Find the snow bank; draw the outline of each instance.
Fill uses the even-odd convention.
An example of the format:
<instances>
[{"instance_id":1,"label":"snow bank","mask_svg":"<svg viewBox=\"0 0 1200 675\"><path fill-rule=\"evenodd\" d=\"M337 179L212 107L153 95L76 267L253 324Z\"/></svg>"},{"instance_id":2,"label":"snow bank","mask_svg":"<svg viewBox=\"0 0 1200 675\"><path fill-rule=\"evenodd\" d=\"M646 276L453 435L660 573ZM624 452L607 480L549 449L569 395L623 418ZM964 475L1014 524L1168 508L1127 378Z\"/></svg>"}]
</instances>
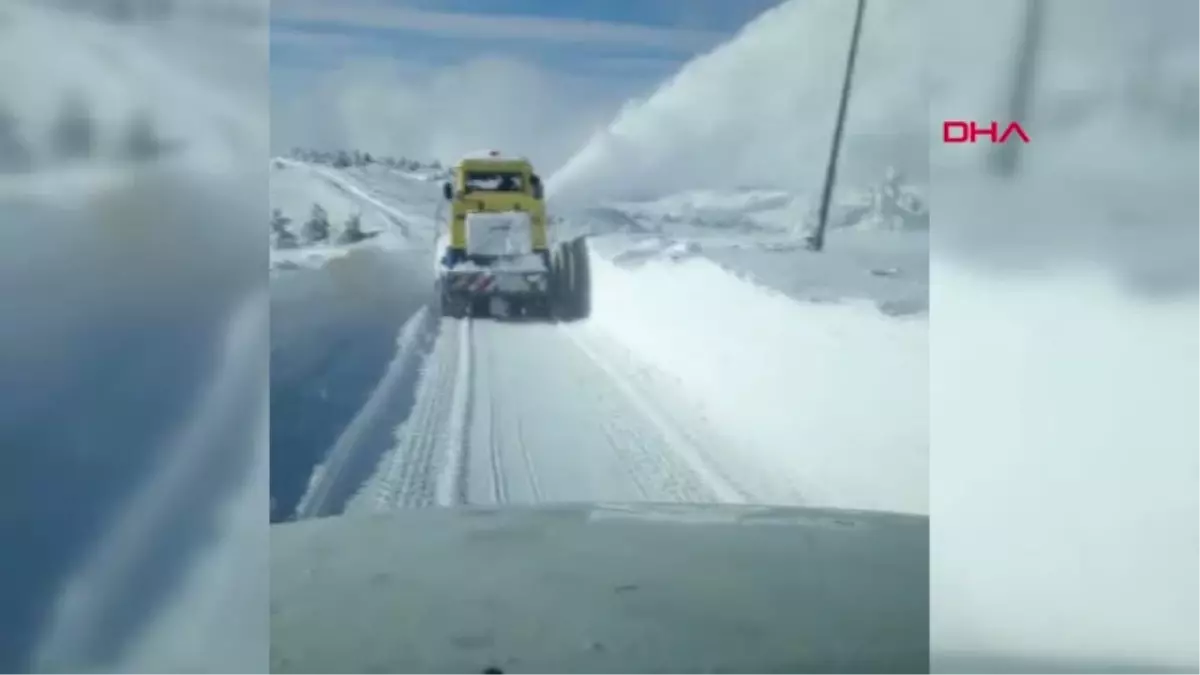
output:
<instances>
[{"instance_id":1,"label":"snow bank","mask_svg":"<svg viewBox=\"0 0 1200 675\"><path fill-rule=\"evenodd\" d=\"M205 502L214 502L211 526L219 535L197 551L182 581L121 658L121 672L191 671L202 663L217 671L239 671L247 664L261 663L269 643L268 622L262 609L268 602L268 560L261 515L268 491L269 458L267 424L269 401L261 386L267 342L267 304L265 294L247 302L221 333L223 357L190 422L170 441L171 457L142 491L137 492L87 566L63 590L55 609L56 621L40 645L39 670L58 673L63 664L94 659L83 646L95 641L104 642L111 615L120 616L129 599L119 597L138 585L137 570L130 570L131 557L153 558L163 555L155 538L171 537L173 528L195 527L194 522L159 522L170 509L205 508ZM204 474L216 443L238 441L213 437L213 429L235 429L248 412L254 417L252 447L234 449L251 457L233 490L216 501L195 488L196 476ZM224 636L223 649L212 651L211 636ZM200 494L180 503L189 492Z\"/></svg>"},{"instance_id":2,"label":"snow bank","mask_svg":"<svg viewBox=\"0 0 1200 675\"><path fill-rule=\"evenodd\" d=\"M830 143L855 7L840 0L792 0L766 13L746 26L732 41L691 62L646 100L628 105L606 129L596 135L547 181L548 192L563 199L657 195L685 189L726 188L747 185L815 191L820 182ZM922 86L927 66L923 48L929 32L923 3L885 2L867 5L839 177L848 185L876 179L888 166L895 166L922 183L928 175L928 94Z\"/></svg>"},{"instance_id":3,"label":"snow bank","mask_svg":"<svg viewBox=\"0 0 1200 675\"><path fill-rule=\"evenodd\" d=\"M1027 672L1044 672L1053 667L1098 673L1101 664L1126 663L1130 672L1191 672L1197 665L1198 605L1198 440L1197 433L1198 312L1195 297L1151 302L1123 291L1098 268L1086 274L994 279L939 259L933 269L935 347L931 356L931 422L937 434L932 456L931 633L936 672L995 672L1006 668L977 661L965 671L971 654L1037 659Z\"/></svg>"},{"instance_id":4,"label":"snow bank","mask_svg":"<svg viewBox=\"0 0 1200 675\"><path fill-rule=\"evenodd\" d=\"M1187 0L1142 3L1131 0L1061 0L1043 3L1047 20L1030 113L1031 144L1022 148L1019 174L1004 182L987 174L980 146L932 146L930 157L934 188L933 332L931 410L938 441L932 445L931 635L934 672L1197 672L1198 596L1197 378L1197 3ZM941 27L929 42L935 62L931 118L993 119L1004 113L1022 2L993 3L937 1Z\"/></svg>"},{"instance_id":5,"label":"snow bank","mask_svg":"<svg viewBox=\"0 0 1200 675\"><path fill-rule=\"evenodd\" d=\"M822 303L864 300L875 304L881 311L895 316L928 312L929 231L923 228L889 227L877 229L872 222L889 215L877 200L868 200L865 207L839 209L844 216L857 218L827 232L827 248L820 254L807 250L803 239L805 228L794 228L804 215L792 207L803 201L791 199L762 203L743 214L731 206L718 217L702 209L712 202L737 204L734 194L696 193L701 206L695 207L678 195L636 205L581 210L576 223L592 234L590 241L593 252L626 269L651 262L703 256L742 278L783 293L799 301ZM674 213L705 214L689 220L670 216ZM637 222L637 227L620 227L621 222ZM784 215L790 210L796 218L790 221ZM746 225L751 219L760 225Z\"/></svg>"},{"instance_id":6,"label":"snow bank","mask_svg":"<svg viewBox=\"0 0 1200 675\"><path fill-rule=\"evenodd\" d=\"M0 2L0 6L0 283L8 292L0 312L0 441L5 457L0 486L4 501L0 543L7 571L0 580L0 671L260 671L266 666L265 598L266 484L246 477L265 470L265 296L262 192L268 144L266 26L253 20L224 21L207 5L174 6L146 22L104 20L91 13L98 3ZM236 324L237 345L224 345L223 326Z\"/></svg>"},{"instance_id":7,"label":"snow bank","mask_svg":"<svg viewBox=\"0 0 1200 675\"><path fill-rule=\"evenodd\" d=\"M928 486L928 327L923 318L891 319L867 304L815 305L801 303L738 279L709 261L694 258L674 263L645 264L629 270L593 255L594 309L589 328L625 346L637 359L671 377L717 428L725 431L742 456L724 470L737 474L747 472L739 463L773 476L772 482L800 492L807 504L927 513Z\"/></svg>"}]
</instances>

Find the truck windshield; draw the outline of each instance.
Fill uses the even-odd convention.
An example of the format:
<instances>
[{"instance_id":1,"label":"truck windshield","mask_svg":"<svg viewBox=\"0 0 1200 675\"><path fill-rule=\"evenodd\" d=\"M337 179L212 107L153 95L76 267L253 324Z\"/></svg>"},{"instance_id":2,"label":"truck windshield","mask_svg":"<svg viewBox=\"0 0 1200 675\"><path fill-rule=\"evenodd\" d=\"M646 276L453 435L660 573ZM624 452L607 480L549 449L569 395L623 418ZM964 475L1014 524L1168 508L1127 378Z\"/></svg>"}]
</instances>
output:
<instances>
[{"instance_id":1,"label":"truck windshield","mask_svg":"<svg viewBox=\"0 0 1200 675\"><path fill-rule=\"evenodd\" d=\"M525 178L521 173L513 172L468 172L464 179L466 191L517 192L525 192Z\"/></svg>"}]
</instances>

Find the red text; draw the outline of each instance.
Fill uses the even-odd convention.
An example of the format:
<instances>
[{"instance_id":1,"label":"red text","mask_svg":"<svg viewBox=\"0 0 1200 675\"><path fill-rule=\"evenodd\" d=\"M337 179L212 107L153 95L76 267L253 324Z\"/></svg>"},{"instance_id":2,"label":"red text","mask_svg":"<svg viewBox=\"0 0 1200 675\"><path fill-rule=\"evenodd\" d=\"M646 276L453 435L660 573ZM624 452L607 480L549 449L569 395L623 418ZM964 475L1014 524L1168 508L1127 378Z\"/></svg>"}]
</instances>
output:
<instances>
[{"instance_id":1,"label":"red text","mask_svg":"<svg viewBox=\"0 0 1200 675\"><path fill-rule=\"evenodd\" d=\"M983 136L989 138L992 143L1006 143L1014 133L1025 143L1029 143L1031 139L1018 122L1009 122L1002 132L1000 122L992 121L985 126L973 121L949 120L943 122L943 143L978 143L978 137Z\"/></svg>"}]
</instances>

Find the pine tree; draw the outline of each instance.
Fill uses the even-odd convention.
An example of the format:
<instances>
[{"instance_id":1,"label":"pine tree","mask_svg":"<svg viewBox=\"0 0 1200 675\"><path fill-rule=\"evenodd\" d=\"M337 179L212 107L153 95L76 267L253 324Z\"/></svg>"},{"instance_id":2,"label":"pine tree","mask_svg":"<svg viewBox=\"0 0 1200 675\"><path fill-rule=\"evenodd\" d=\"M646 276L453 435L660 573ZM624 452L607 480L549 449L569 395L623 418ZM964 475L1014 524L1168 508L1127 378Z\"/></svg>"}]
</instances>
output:
<instances>
[{"instance_id":1,"label":"pine tree","mask_svg":"<svg viewBox=\"0 0 1200 675\"><path fill-rule=\"evenodd\" d=\"M156 159L164 153L166 146L156 130L153 121L147 113L138 113L130 122L124 141L124 153L127 158L136 161L142 161Z\"/></svg>"},{"instance_id":2,"label":"pine tree","mask_svg":"<svg viewBox=\"0 0 1200 675\"><path fill-rule=\"evenodd\" d=\"M0 106L0 173L11 173L28 171L32 168L33 158L31 151L21 136L17 118L5 108Z\"/></svg>"},{"instance_id":3,"label":"pine tree","mask_svg":"<svg viewBox=\"0 0 1200 675\"><path fill-rule=\"evenodd\" d=\"M361 228L361 214L356 213L348 218L344 225L343 230L339 236L338 243L345 244L353 244L367 238Z\"/></svg>"},{"instance_id":4,"label":"pine tree","mask_svg":"<svg viewBox=\"0 0 1200 675\"><path fill-rule=\"evenodd\" d=\"M293 221L283 214L281 210L277 208L273 210L271 222L271 226L274 244L274 248L281 249L294 248L299 244L296 236L288 230L288 225Z\"/></svg>"},{"instance_id":5,"label":"pine tree","mask_svg":"<svg viewBox=\"0 0 1200 675\"><path fill-rule=\"evenodd\" d=\"M67 96L63 101L51 132L51 142L56 158L69 160L89 158L94 154L96 142L95 125L84 98L76 93Z\"/></svg>"},{"instance_id":6,"label":"pine tree","mask_svg":"<svg viewBox=\"0 0 1200 675\"><path fill-rule=\"evenodd\" d=\"M328 215L324 208L318 204L314 204L312 208L309 220L304 224L304 233L306 240L310 243L318 243L328 241L330 230L330 224L328 220Z\"/></svg>"}]
</instances>

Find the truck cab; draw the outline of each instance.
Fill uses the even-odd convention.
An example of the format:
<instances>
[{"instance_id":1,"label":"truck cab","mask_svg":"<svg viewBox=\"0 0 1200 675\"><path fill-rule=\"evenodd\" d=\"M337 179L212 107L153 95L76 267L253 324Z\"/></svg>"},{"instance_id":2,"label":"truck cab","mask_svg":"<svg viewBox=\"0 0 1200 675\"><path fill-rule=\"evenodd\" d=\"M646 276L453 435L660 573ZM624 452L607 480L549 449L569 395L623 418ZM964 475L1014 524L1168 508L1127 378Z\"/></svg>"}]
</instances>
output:
<instances>
[{"instance_id":1,"label":"truck cab","mask_svg":"<svg viewBox=\"0 0 1200 675\"><path fill-rule=\"evenodd\" d=\"M453 168L451 180L443 185L443 197L450 202L449 235L446 257L451 264L468 260L480 264L487 264L504 255L534 254L548 258L549 242L542 181L526 158L502 156L493 150L485 154L465 157ZM494 213L499 217L486 217Z\"/></svg>"}]
</instances>

